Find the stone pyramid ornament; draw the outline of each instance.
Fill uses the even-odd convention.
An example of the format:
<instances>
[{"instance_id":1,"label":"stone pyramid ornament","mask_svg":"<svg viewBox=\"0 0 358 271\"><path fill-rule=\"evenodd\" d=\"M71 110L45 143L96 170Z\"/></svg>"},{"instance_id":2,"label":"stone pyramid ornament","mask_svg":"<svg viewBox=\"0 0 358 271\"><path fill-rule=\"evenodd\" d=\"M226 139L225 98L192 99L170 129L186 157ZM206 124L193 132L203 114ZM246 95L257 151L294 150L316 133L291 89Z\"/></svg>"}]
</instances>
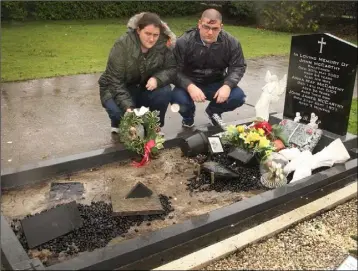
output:
<instances>
[{"instance_id":1,"label":"stone pyramid ornament","mask_svg":"<svg viewBox=\"0 0 358 271\"><path fill-rule=\"evenodd\" d=\"M122 216L145 215L160 214L164 213L164 209L157 194L145 184L146 182L144 178L137 178L134 180L122 179L115 181L110 189L111 193L111 197L113 212L114 215Z\"/></svg>"},{"instance_id":2,"label":"stone pyramid ornament","mask_svg":"<svg viewBox=\"0 0 358 271\"><path fill-rule=\"evenodd\" d=\"M143 183L139 182L130 190L130 191L125 198L127 199L132 198L140 198L149 197L153 194L152 190L151 190L146 186Z\"/></svg>"}]
</instances>

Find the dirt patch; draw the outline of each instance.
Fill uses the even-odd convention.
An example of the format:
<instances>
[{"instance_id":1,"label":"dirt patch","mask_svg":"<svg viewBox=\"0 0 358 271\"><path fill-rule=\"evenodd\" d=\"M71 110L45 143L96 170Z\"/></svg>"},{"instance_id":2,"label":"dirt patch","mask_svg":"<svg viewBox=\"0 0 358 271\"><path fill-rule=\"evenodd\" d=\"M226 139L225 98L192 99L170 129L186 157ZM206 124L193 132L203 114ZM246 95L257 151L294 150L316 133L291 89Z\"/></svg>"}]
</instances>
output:
<instances>
[{"instance_id":1,"label":"dirt patch","mask_svg":"<svg viewBox=\"0 0 358 271\"><path fill-rule=\"evenodd\" d=\"M151 188L155 193L164 195L170 198L171 204L175 210L163 219L155 220L151 221L150 225L143 223L130 228L124 236L119 236L111 240L108 245L113 244L174 224L182 222L188 219L231 204L245 198L255 195L264 191L259 189L235 192L229 191L218 192L214 191L190 192L187 186L187 180L194 176L194 164L192 160L182 156L181 150L177 148L162 151L158 159L152 161L147 166L140 168L136 168L128 165L128 161L125 163L114 163L90 170L79 172L75 174L54 178L43 184L16 190L3 192L1 200L2 211L5 216L10 219L21 219L30 214L34 214L53 207L59 204L71 201L71 200L62 201L54 199L50 199L49 194L51 182L80 182L84 184L85 191L83 197L76 200L79 203L88 205L92 202L102 201L110 203L110 191L113 189L120 189L123 184L137 180ZM34 255L32 250L29 254Z\"/></svg>"}]
</instances>

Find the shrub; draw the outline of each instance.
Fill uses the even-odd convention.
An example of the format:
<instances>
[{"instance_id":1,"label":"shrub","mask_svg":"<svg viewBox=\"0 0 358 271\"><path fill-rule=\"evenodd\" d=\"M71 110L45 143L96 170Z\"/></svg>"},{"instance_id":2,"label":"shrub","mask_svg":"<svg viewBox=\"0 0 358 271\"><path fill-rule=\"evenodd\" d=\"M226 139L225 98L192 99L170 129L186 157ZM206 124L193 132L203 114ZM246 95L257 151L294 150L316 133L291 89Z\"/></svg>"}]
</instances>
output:
<instances>
[{"instance_id":1,"label":"shrub","mask_svg":"<svg viewBox=\"0 0 358 271\"><path fill-rule=\"evenodd\" d=\"M23 2L3 1L1 3L1 15L3 20L25 20L29 19L42 20L59 20L82 19L91 19L112 18L129 17L138 12L147 11L155 12L162 16L184 16L194 14L198 12L199 8L198 2L184 2L176 1L172 2L156 1L124 1L120 2L108 1L54 1L27 1Z\"/></svg>"}]
</instances>

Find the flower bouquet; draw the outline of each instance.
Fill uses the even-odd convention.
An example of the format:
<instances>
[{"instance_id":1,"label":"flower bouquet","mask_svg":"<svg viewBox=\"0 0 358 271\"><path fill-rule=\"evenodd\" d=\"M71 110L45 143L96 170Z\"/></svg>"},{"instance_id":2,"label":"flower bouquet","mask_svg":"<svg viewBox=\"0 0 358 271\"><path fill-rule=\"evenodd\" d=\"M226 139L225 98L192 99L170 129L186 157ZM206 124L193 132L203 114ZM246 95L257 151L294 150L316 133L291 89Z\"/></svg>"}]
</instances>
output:
<instances>
[{"instance_id":1,"label":"flower bouquet","mask_svg":"<svg viewBox=\"0 0 358 271\"><path fill-rule=\"evenodd\" d=\"M288 162L283 155L280 154L276 152L273 152L267 159L260 164L260 170L261 176L260 181L262 185L268 188L276 188L284 185L287 184L287 178L284 169L285 166Z\"/></svg>"},{"instance_id":2,"label":"flower bouquet","mask_svg":"<svg viewBox=\"0 0 358 271\"><path fill-rule=\"evenodd\" d=\"M158 154L158 150L164 148L163 144L165 141L164 136L159 134L160 130L159 122L158 111L149 111L148 108L143 107L139 109L134 109L134 112L126 112L123 117L120 123L119 130L119 134L121 141L127 149L133 151L142 156L142 160L139 162L133 162L133 166L138 167L143 166L149 162L150 158L154 157Z\"/></svg>"},{"instance_id":3,"label":"flower bouquet","mask_svg":"<svg viewBox=\"0 0 358 271\"><path fill-rule=\"evenodd\" d=\"M239 126L229 125L227 128L222 137L223 143L236 147L237 147L252 153L257 157L259 161L265 160L272 152L278 151L284 148L287 143L286 137L282 131L280 126L276 125L271 126L268 122L259 119L249 125L237 125Z\"/></svg>"}]
</instances>

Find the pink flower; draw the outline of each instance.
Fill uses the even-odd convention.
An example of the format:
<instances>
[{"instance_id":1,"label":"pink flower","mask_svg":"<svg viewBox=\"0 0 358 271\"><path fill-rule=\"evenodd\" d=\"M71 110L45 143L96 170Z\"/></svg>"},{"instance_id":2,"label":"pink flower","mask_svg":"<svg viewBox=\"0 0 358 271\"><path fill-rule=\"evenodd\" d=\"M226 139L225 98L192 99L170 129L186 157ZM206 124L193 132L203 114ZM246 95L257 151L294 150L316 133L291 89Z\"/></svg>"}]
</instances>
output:
<instances>
[{"instance_id":1,"label":"pink flower","mask_svg":"<svg viewBox=\"0 0 358 271\"><path fill-rule=\"evenodd\" d=\"M288 120L283 120L279 123L282 125L286 125L287 121Z\"/></svg>"},{"instance_id":2,"label":"pink flower","mask_svg":"<svg viewBox=\"0 0 358 271\"><path fill-rule=\"evenodd\" d=\"M307 129L306 132L311 135L313 132L313 130L311 129Z\"/></svg>"}]
</instances>

